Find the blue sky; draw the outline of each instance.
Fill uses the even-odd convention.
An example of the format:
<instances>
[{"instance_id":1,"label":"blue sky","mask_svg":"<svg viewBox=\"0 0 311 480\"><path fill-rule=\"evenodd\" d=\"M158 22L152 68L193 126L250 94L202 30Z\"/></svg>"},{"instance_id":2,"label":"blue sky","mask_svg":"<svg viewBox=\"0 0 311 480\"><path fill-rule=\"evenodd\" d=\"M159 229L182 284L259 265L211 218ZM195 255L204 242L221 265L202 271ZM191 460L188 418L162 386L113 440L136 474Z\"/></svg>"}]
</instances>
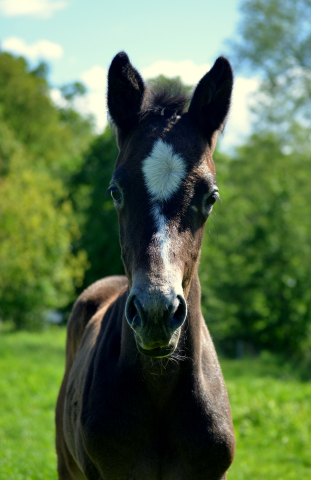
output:
<instances>
[{"instance_id":1,"label":"blue sky","mask_svg":"<svg viewBox=\"0 0 311 480\"><path fill-rule=\"evenodd\" d=\"M194 84L201 78L220 54L226 54L230 60L230 49L226 43L229 38L234 38L240 16L239 9L240 0L222 0L214 1L192 0L187 3L159 0L155 3L138 0L111 2L96 0L0 0L0 36L1 48L16 54L23 54L33 66L42 58L50 64L49 80L54 87L52 97L55 102L61 102L57 86L77 80L83 81L88 88L88 96L77 105L82 112L91 112L95 115L99 131L106 124L105 103L106 75L111 59L119 50L125 50L129 55L133 63L146 78L155 76L161 73L171 76L180 75L186 84ZM229 147L240 142L241 138L248 133L249 116L247 112L248 101L247 92L252 93L258 87L258 80L254 78L245 78L238 76L236 80L233 107L224 142L225 147Z\"/></svg>"}]
</instances>

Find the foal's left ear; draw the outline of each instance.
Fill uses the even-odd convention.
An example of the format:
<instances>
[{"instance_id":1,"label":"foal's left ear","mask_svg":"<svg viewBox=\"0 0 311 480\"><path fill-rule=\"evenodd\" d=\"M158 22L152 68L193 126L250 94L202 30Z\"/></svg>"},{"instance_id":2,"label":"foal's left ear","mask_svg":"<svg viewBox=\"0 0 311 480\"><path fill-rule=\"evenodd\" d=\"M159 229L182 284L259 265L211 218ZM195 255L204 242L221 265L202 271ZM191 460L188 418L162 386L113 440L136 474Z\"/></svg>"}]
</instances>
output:
<instances>
[{"instance_id":1,"label":"foal's left ear","mask_svg":"<svg viewBox=\"0 0 311 480\"><path fill-rule=\"evenodd\" d=\"M207 139L211 146L214 142L214 133L222 129L229 111L233 84L233 74L231 66L228 60L224 57L219 57L210 71L201 79L194 92L188 112L193 121L197 124L201 131Z\"/></svg>"},{"instance_id":2,"label":"foal's left ear","mask_svg":"<svg viewBox=\"0 0 311 480\"><path fill-rule=\"evenodd\" d=\"M138 121L138 116L144 96L145 86L143 81L140 75L130 62L126 52L119 52L114 58L110 66L108 74L108 108L110 116L117 127L119 135L125 136Z\"/></svg>"}]
</instances>

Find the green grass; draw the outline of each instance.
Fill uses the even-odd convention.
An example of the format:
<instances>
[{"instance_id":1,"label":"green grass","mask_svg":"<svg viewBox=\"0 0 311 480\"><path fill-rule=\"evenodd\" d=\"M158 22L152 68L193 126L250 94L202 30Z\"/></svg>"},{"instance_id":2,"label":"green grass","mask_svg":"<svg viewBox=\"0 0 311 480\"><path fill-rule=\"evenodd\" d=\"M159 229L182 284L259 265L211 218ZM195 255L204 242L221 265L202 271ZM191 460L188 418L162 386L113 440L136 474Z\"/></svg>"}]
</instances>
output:
<instances>
[{"instance_id":1,"label":"green grass","mask_svg":"<svg viewBox=\"0 0 311 480\"><path fill-rule=\"evenodd\" d=\"M266 355L260 359L222 360L222 366L229 393L237 442L236 458L228 473L228 480L291 480L311 478L311 459L309 442L311 437L311 382L302 382L292 369L287 365L279 365L273 357ZM64 368L64 352L65 330L60 328L52 328L44 332L36 333L0 331L0 479L9 480L56 480L56 458L54 444L54 412L56 399Z\"/></svg>"},{"instance_id":2,"label":"green grass","mask_svg":"<svg viewBox=\"0 0 311 480\"><path fill-rule=\"evenodd\" d=\"M265 359L225 360L221 362L229 394L237 443L235 460L229 471L228 479L235 480L241 479L262 480L294 480L311 478L311 452L310 448L311 430L311 382L303 382L285 367L278 366L271 356Z\"/></svg>"},{"instance_id":3,"label":"green grass","mask_svg":"<svg viewBox=\"0 0 311 480\"><path fill-rule=\"evenodd\" d=\"M40 333L29 333L25 332L13 333L5 332L0 334L0 479L11 480L57 479L56 468L56 457L54 445L54 412L57 395L60 384L64 366L64 348L65 330L56 328Z\"/></svg>"}]
</instances>

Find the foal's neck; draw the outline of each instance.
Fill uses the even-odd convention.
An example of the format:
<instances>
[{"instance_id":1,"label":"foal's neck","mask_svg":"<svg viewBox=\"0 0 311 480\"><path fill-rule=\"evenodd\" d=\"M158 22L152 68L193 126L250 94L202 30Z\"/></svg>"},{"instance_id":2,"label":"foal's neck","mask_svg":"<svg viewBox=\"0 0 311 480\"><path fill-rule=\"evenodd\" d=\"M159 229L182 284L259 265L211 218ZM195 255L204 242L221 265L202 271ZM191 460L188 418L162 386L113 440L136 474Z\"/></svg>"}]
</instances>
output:
<instances>
[{"instance_id":1,"label":"foal's neck","mask_svg":"<svg viewBox=\"0 0 311 480\"><path fill-rule=\"evenodd\" d=\"M148 389L155 404L160 409L164 407L172 396L181 378L190 374L193 370L193 364L198 361L200 354L199 349L201 333L201 324L202 320L201 309L201 293L199 279L196 271L191 283L187 303L187 317L181 331L179 342L176 351L169 357L161 359L155 359L140 355L140 360L142 369L142 373Z\"/></svg>"}]
</instances>

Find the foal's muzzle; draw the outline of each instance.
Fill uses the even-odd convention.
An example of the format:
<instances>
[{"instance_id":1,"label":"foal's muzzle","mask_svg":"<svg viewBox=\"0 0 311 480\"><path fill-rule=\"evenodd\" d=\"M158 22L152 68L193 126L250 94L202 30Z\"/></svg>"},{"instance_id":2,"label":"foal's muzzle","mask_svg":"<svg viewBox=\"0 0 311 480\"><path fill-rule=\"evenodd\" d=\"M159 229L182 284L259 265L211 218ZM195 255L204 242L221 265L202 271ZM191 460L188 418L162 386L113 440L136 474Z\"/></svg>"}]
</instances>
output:
<instances>
[{"instance_id":1,"label":"foal's muzzle","mask_svg":"<svg viewBox=\"0 0 311 480\"><path fill-rule=\"evenodd\" d=\"M166 357L173 353L177 345L180 331L178 330L185 321L187 310L185 299L181 294L177 295L173 293L168 294L155 290L148 292L143 291L134 287L130 293L126 305L125 313L127 321L134 331L138 350L145 355L155 357Z\"/></svg>"}]
</instances>

